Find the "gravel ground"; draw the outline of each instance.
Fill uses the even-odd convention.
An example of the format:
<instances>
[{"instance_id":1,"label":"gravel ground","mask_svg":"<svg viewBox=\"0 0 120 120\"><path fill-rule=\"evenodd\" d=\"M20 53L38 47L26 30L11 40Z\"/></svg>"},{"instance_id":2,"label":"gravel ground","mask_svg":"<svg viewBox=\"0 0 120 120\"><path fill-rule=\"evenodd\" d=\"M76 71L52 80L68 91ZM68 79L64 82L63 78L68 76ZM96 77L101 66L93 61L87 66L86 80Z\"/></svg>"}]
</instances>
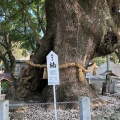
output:
<instances>
[{"instance_id":1,"label":"gravel ground","mask_svg":"<svg viewBox=\"0 0 120 120\"><path fill-rule=\"evenodd\" d=\"M99 94L100 98L105 102L98 107L97 106L93 109L91 109L92 120L120 120L119 115L120 117L120 80L118 81L117 79L115 82L115 91L116 93L114 94L108 95L106 96L100 95ZM72 109L72 113L70 110L65 111L63 109L61 114L60 112L61 115L65 117L69 113L70 116L69 116L71 120L74 119L74 120L78 120L78 114L79 110L75 110L75 112L74 114ZM91 81L90 79L90 82L96 84L99 89L102 90L102 82L103 84L104 80L96 80L92 79ZM13 116L13 118L16 118L16 116L15 116L13 115L17 115L17 118L18 117L18 113L21 114L20 110L17 114L16 114L15 110L14 112L12 112L11 116ZM37 113L36 110L37 107L31 106L34 108L33 111L31 111L32 115L34 112L36 116ZM61 116L60 118L62 118L59 120L70 120L65 118L63 119ZM43 111L42 113L43 117L45 117L45 116L49 114L45 112L46 115L43 115ZM45 120L40 118L38 119L35 120L43 120ZM34 119L30 118L30 119L27 120L34 120ZM27 119L21 119L21 120L25 120ZM30 116L31 116L31 114L27 115ZM49 119L51 115L52 114L50 114ZM15 119L15 120L19 120L19 119ZM16 101L14 104L17 103ZM39 113L37 116L37 118L39 114L40 115ZM94 100L97 101L97 99ZM47 117L46 120L48 120ZM10 119L13 120L14 120L14 119ZM19 116L20 117L20 114Z\"/></svg>"}]
</instances>

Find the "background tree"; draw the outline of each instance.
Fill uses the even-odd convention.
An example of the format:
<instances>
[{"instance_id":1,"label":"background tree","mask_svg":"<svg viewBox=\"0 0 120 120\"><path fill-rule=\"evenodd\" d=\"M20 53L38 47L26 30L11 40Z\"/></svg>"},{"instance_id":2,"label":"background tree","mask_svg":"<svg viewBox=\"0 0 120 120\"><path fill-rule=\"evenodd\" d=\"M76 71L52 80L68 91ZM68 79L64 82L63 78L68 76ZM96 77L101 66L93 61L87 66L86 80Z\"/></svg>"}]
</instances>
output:
<instances>
[{"instance_id":1,"label":"background tree","mask_svg":"<svg viewBox=\"0 0 120 120\"><path fill-rule=\"evenodd\" d=\"M103 57L96 57L90 61L93 63L95 61L98 66L99 66L107 61L106 58L106 56L101 56ZM114 51L113 53L109 54L109 60L117 64L119 63L119 61L118 57Z\"/></svg>"},{"instance_id":2,"label":"background tree","mask_svg":"<svg viewBox=\"0 0 120 120\"><path fill-rule=\"evenodd\" d=\"M105 62L106 62L106 56L102 56L104 57L95 57L95 58L91 60L91 64L92 63L95 61L97 65L98 66L99 66Z\"/></svg>"},{"instance_id":3,"label":"background tree","mask_svg":"<svg viewBox=\"0 0 120 120\"><path fill-rule=\"evenodd\" d=\"M0 37L1 35L0 44L0 58L3 62L5 67L5 70L11 72L13 77L14 77L15 63L15 56L17 60L20 56L17 55L19 54L15 52L21 52L19 53L25 56L27 52L27 51L31 51L32 53L36 52L39 47L39 44L36 42L40 40L41 36L43 36L45 31L46 21L43 19L45 19L45 15L43 10L44 6L43 1L39 1L39 0L29 2L29 3L24 1L29 8L26 11L26 8L18 1L13 1L5 0L0 2ZM18 49L19 46L19 51ZM41 11L41 15L40 13Z\"/></svg>"},{"instance_id":4,"label":"background tree","mask_svg":"<svg viewBox=\"0 0 120 120\"><path fill-rule=\"evenodd\" d=\"M6 70L11 72L14 73L15 63L15 59L13 55L15 52L15 50L13 50L19 46L20 49L23 49L22 52L23 50L22 54L23 54L27 53L24 51L31 51L34 53L36 50L38 46L37 47L37 43L35 40L36 36L34 31L35 28L38 38L42 38L41 37L40 33L42 32L43 35L45 27L44 23L45 25L46 23L42 21L45 19L45 15L41 14L39 14L39 11L42 11L44 6L42 3L42 0L40 3L38 0L35 1L33 5L32 3L34 2L32 0L29 4L28 2L29 8L27 14L22 6L18 1L11 1L5 0L1 2L0 3L0 13L1 11L0 18L0 23L1 29L0 27L1 33L0 31L1 39L1 55L1 59L4 63ZM30 22L31 19L31 24L33 21L34 26L32 30L32 28ZM35 11L38 17L34 17ZM32 19L30 15L32 14ZM41 27L39 26L40 24L41 26ZM35 22L38 21L40 22ZM39 4L37 3L39 2ZM31 9L32 7L32 11ZM30 19L29 18L30 16Z\"/></svg>"}]
</instances>

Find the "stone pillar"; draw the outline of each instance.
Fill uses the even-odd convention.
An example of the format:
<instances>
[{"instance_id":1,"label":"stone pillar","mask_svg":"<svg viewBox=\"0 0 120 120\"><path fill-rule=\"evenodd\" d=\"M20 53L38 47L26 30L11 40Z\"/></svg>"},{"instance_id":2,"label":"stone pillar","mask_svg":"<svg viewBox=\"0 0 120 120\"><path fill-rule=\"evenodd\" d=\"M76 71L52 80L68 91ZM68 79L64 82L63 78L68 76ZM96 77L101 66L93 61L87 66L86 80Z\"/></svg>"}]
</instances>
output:
<instances>
[{"instance_id":1,"label":"stone pillar","mask_svg":"<svg viewBox=\"0 0 120 120\"><path fill-rule=\"evenodd\" d=\"M80 96L79 99L79 110L80 120L91 120L91 116L90 107L90 98L85 96Z\"/></svg>"},{"instance_id":2,"label":"stone pillar","mask_svg":"<svg viewBox=\"0 0 120 120\"><path fill-rule=\"evenodd\" d=\"M0 120L9 120L9 100L0 100Z\"/></svg>"},{"instance_id":3,"label":"stone pillar","mask_svg":"<svg viewBox=\"0 0 120 120\"><path fill-rule=\"evenodd\" d=\"M0 97L1 95L1 90L2 92L1 85L1 80L0 83Z\"/></svg>"}]
</instances>

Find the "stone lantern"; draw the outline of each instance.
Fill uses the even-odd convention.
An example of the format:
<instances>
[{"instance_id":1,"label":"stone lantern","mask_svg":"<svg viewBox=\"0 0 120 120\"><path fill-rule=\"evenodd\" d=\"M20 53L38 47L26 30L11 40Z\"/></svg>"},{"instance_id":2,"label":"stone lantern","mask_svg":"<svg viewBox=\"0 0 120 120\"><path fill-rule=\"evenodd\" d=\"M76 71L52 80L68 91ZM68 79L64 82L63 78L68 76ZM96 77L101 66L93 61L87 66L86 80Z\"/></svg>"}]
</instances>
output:
<instances>
[{"instance_id":1,"label":"stone lantern","mask_svg":"<svg viewBox=\"0 0 120 120\"><path fill-rule=\"evenodd\" d=\"M102 89L102 94L108 93L112 94L110 93L115 93L115 83L113 81L112 83L111 76L114 76L119 77L111 71L106 71L103 73L99 75L101 75L106 76L106 80L107 81L103 82ZM109 77L108 78L108 76L109 76Z\"/></svg>"}]
</instances>

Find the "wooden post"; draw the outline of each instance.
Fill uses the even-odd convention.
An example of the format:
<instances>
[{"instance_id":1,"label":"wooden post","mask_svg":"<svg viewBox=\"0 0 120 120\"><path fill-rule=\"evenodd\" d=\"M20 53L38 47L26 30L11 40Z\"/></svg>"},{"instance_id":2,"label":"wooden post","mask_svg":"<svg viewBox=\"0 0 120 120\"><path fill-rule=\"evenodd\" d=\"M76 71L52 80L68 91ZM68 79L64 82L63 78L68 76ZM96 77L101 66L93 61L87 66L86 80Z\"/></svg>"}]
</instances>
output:
<instances>
[{"instance_id":1,"label":"wooden post","mask_svg":"<svg viewBox=\"0 0 120 120\"><path fill-rule=\"evenodd\" d=\"M80 96L79 99L79 108L80 120L91 120L91 116L90 107L90 98L85 96Z\"/></svg>"}]
</instances>

